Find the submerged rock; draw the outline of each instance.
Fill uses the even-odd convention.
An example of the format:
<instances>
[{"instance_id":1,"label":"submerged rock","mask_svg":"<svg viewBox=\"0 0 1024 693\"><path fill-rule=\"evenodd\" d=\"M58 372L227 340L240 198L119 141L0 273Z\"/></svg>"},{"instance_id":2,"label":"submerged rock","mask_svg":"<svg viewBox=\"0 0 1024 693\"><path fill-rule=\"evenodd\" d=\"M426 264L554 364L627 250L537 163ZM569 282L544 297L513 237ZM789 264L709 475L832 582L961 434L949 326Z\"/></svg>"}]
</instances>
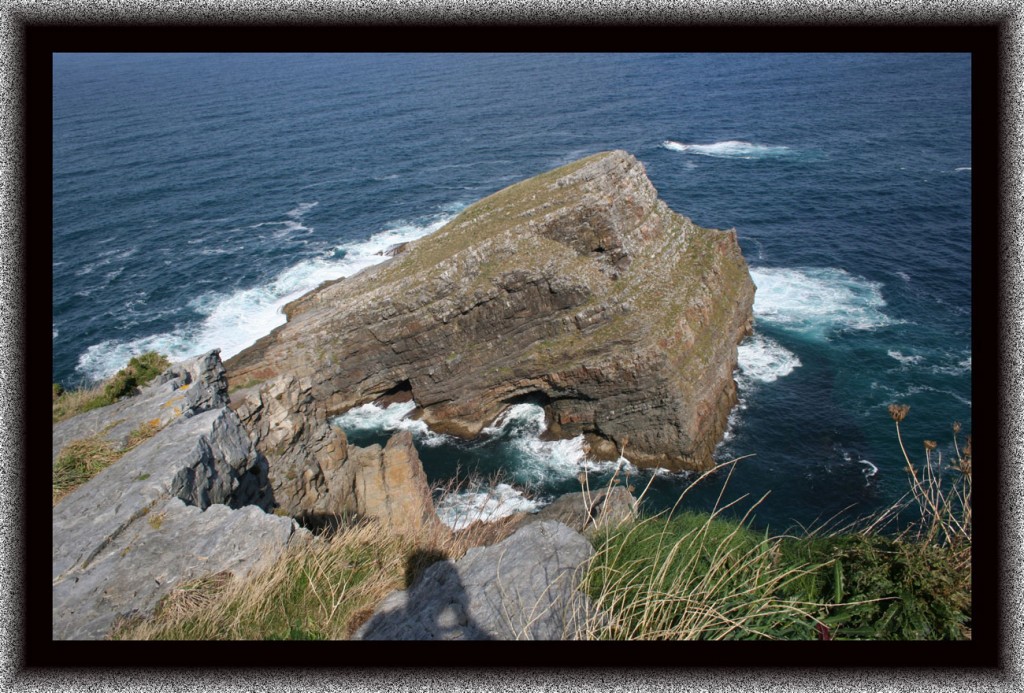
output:
<instances>
[{"instance_id":1,"label":"submerged rock","mask_svg":"<svg viewBox=\"0 0 1024 693\"><path fill-rule=\"evenodd\" d=\"M511 404L529 399L545 405L550 433L563 438L587 432L592 448L611 454L628 443L630 460L641 466L707 468L737 397L733 377L739 340L751 329L754 288L734 232L704 229L669 209L647 178L642 165L628 153L617 151L598 154L515 185L476 203L435 234L411 243L393 259L336 283L325 285L286 306L288 322L226 363L233 383L290 376L309 384L309 395L332 415L385 396L407 391L420 408L418 414L435 430L465 437L475 436Z\"/></svg>"},{"instance_id":2,"label":"submerged rock","mask_svg":"<svg viewBox=\"0 0 1024 693\"><path fill-rule=\"evenodd\" d=\"M593 554L593 548L584 537L558 522L536 522L519 530L491 547L470 549L459 561L442 560L428 567L410 589L394 592L383 600L369 620L356 633L354 639L375 640L544 640L579 639L585 637L587 620L592 616L592 607L587 596L578 590L583 568Z\"/></svg>"}]
</instances>

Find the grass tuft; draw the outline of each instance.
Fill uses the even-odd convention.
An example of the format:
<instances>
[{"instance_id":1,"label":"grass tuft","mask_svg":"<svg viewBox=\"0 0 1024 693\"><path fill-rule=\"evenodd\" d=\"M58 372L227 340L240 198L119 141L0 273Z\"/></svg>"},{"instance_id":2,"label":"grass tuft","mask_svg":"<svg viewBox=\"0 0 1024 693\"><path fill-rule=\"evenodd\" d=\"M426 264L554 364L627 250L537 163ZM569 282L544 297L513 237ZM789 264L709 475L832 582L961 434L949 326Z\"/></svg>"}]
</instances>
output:
<instances>
[{"instance_id":1,"label":"grass tuft","mask_svg":"<svg viewBox=\"0 0 1024 693\"><path fill-rule=\"evenodd\" d=\"M76 415L111 404L122 398L136 394L139 388L147 384L171 365L164 355L154 352L147 352L130 359L127 365L108 380L94 386L72 390L66 390L59 384L53 384L53 424Z\"/></svg>"},{"instance_id":2,"label":"grass tuft","mask_svg":"<svg viewBox=\"0 0 1024 693\"><path fill-rule=\"evenodd\" d=\"M52 501L54 506L69 493L118 460L124 453L113 444L97 435L74 441L64 447L53 464L53 478Z\"/></svg>"}]
</instances>

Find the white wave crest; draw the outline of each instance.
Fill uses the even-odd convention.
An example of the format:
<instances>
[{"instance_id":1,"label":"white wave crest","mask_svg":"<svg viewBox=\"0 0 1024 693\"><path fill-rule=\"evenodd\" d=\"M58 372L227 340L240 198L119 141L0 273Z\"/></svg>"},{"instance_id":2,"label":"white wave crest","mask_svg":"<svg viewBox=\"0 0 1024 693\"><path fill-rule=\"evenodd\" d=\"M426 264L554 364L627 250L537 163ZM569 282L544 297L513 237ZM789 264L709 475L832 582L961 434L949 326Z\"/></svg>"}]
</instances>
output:
<instances>
[{"instance_id":1,"label":"white wave crest","mask_svg":"<svg viewBox=\"0 0 1024 693\"><path fill-rule=\"evenodd\" d=\"M463 529L476 521L491 522L521 512L535 512L539 507L538 503L525 497L522 492L508 484L501 483L492 488L460 492L445 495L438 504L436 511L442 522L453 530Z\"/></svg>"},{"instance_id":2,"label":"white wave crest","mask_svg":"<svg viewBox=\"0 0 1024 693\"><path fill-rule=\"evenodd\" d=\"M831 332L847 330L870 330L896 323L881 310L887 305L881 294L882 285L836 268L751 268L750 273L756 287L754 310L757 319L813 338L827 339Z\"/></svg>"},{"instance_id":3,"label":"white wave crest","mask_svg":"<svg viewBox=\"0 0 1024 693\"><path fill-rule=\"evenodd\" d=\"M100 380L113 374L133 356L151 350L157 350L176 361L217 348L221 348L221 358L226 359L238 353L286 321L281 309L288 303L306 293L325 281L347 277L390 258L379 253L397 244L421 238L439 229L453 217L454 213L446 212L427 224L402 223L375 234L364 241L339 246L319 256L303 260L284 270L266 284L226 293L205 294L192 304L205 315L200 323L185 324L171 332L151 335L129 341L107 340L88 347L80 357L76 369L92 380ZM306 212L301 205L291 212L299 214ZM316 203L303 203L311 207Z\"/></svg>"},{"instance_id":4,"label":"white wave crest","mask_svg":"<svg viewBox=\"0 0 1024 693\"><path fill-rule=\"evenodd\" d=\"M803 365L797 356L774 340L756 332L754 335L744 340L738 347L738 365L741 374L737 381L738 386L743 389L753 383L771 383L792 373L794 369Z\"/></svg>"},{"instance_id":5,"label":"white wave crest","mask_svg":"<svg viewBox=\"0 0 1024 693\"><path fill-rule=\"evenodd\" d=\"M385 407L370 403L353 408L330 421L347 432L385 431L387 432L405 430L412 432L418 443L431 447L437 446L452 440L449 436L431 431L424 421L407 418L408 414L416 407L416 402L411 401L391 404Z\"/></svg>"},{"instance_id":6,"label":"white wave crest","mask_svg":"<svg viewBox=\"0 0 1024 693\"><path fill-rule=\"evenodd\" d=\"M923 358L921 355L905 355L896 350L887 350L887 355L904 365L913 365L921 362Z\"/></svg>"},{"instance_id":7,"label":"white wave crest","mask_svg":"<svg viewBox=\"0 0 1024 693\"><path fill-rule=\"evenodd\" d=\"M484 429L483 433L493 436L499 435L507 437L517 459L514 474L516 480L525 483L537 483L556 478L571 478L595 463L587 460L584 448L584 439L582 435L569 439L546 441L540 439L546 428L544 408L539 405L530 403L521 403L512 406L500 415L493 425Z\"/></svg>"},{"instance_id":8,"label":"white wave crest","mask_svg":"<svg viewBox=\"0 0 1024 693\"><path fill-rule=\"evenodd\" d=\"M795 152L790 147L786 146L756 144L744 141L734 140L721 141L709 144L690 144L667 140L661 144L665 149L699 155L720 158L743 159L758 159L788 156Z\"/></svg>"}]
</instances>

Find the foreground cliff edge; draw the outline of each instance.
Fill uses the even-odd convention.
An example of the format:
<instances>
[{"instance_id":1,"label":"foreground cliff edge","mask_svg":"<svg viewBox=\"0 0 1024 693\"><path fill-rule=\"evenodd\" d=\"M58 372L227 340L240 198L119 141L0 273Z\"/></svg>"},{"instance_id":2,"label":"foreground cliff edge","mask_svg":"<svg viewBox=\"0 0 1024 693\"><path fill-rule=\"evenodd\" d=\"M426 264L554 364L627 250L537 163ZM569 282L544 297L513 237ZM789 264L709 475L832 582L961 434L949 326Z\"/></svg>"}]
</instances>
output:
<instances>
[{"instance_id":1,"label":"foreground cliff edge","mask_svg":"<svg viewBox=\"0 0 1024 693\"><path fill-rule=\"evenodd\" d=\"M551 436L568 437L586 433L593 457L616 458L628 442L628 458L637 465L684 469L708 469L736 398L737 343L751 330L754 287L734 232L704 229L668 208L646 176L643 165L625 151L600 153L511 186L474 204L442 229L405 247L393 259L344 280L327 283L285 307L288 322L225 363L231 384L252 386L284 378L300 387L321 420L386 395L410 396L418 406L417 414L436 431L473 438L511 404L529 399L545 406Z\"/></svg>"}]
</instances>

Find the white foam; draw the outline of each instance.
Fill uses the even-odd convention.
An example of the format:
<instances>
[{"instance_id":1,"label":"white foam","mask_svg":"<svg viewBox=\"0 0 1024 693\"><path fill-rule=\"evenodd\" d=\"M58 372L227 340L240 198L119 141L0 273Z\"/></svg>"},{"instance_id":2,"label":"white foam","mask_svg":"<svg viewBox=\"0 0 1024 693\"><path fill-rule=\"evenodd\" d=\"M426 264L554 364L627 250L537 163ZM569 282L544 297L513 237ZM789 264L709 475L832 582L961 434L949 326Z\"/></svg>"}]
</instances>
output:
<instances>
[{"instance_id":1,"label":"white foam","mask_svg":"<svg viewBox=\"0 0 1024 693\"><path fill-rule=\"evenodd\" d=\"M307 212L319 204L319 201L315 201L311 202L301 202L293 209L286 212L286 216L296 219L300 218Z\"/></svg>"},{"instance_id":2,"label":"white foam","mask_svg":"<svg viewBox=\"0 0 1024 693\"><path fill-rule=\"evenodd\" d=\"M932 366L930 370L934 373L939 374L955 376L963 375L972 371L972 357L968 356L952 365L940 365Z\"/></svg>"},{"instance_id":3,"label":"white foam","mask_svg":"<svg viewBox=\"0 0 1024 693\"><path fill-rule=\"evenodd\" d=\"M382 430L392 431L398 429L402 420L417 406L414 401L393 403L386 407L381 407L372 403L365 404L351 409L347 412L333 419L332 423L348 431L359 431Z\"/></svg>"},{"instance_id":4,"label":"white foam","mask_svg":"<svg viewBox=\"0 0 1024 693\"><path fill-rule=\"evenodd\" d=\"M688 144L669 140L661 143L665 149L699 155L720 158L743 159L757 159L787 156L795 153L790 147L784 146L756 144L744 141L734 140L721 141L709 144Z\"/></svg>"},{"instance_id":5,"label":"white foam","mask_svg":"<svg viewBox=\"0 0 1024 693\"><path fill-rule=\"evenodd\" d=\"M446 494L437 505L437 513L442 522L453 530L462 529L476 521L491 522L519 512L535 512L539 507L538 503L525 497L522 492L508 484L501 483L492 488L484 490L475 490Z\"/></svg>"},{"instance_id":6,"label":"white foam","mask_svg":"<svg viewBox=\"0 0 1024 693\"><path fill-rule=\"evenodd\" d=\"M803 365L797 356L774 340L759 333L744 340L738 347L738 365L740 372L737 383L742 390L754 383L771 383L792 373L794 369Z\"/></svg>"},{"instance_id":7,"label":"white foam","mask_svg":"<svg viewBox=\"0 0 1024 693\"><path fill-rule=\"evenodd\" d=\"M431 431L425 422L408 418L408 414L417 406L414 401L389 404L386 408L370 403L352 409L333 419L331 423L348 432L386 431L387 432L405 430L412 432L418 443L431 447L437 446L452 440L449 436Z\"/></svg>"},{"instance_id":8,"label":"white foam","mask_svg":"<svg viewBox=\"0 0 1024 693\"><path fill-rule=\"evenodd\" d=\"M226 359L238 353L287 320L281 310L288 303L326 281L349 276L389 258L378 253L400 243L411 241L434 232L450 221L455 212L445 212L426 225L401 222L360 242L337 246L316 257L303 260L284 270L265 284L228 293L204 294L199 303L204 317L201 322L183 325L171 332L152 335L129 341L108 340L89 346L79 359L76 369L93 380L103 379L115 373L134 355L156 349L175 362L217 347L221 349L221 358ZM300 215L316 203L304 203L290 212Z\"/></svg>"},{"instance_id":9,"label":"white foam","mask_svg":"<svg viewBox=\"0 0 1024 693\"><path fill-rule=\"evenodd\" d=\"M896 350L887 350L887 355L905 365L911 365L919 363L924 359L921 355L905 355Z\"/></svg>"},{"instance_id":10,"label":"white foam","mask_svg":"<svg viewBox=\"0 0 1024 693\"><path fill-rule=\"evenodd\" d=\"M972 171L972 167L959 167L953 170L957 171L955 172L968 171Z\"/></svg>"},{"instance_id":11,"label":"white foam","mask_svg":"<svg viewBox=\"0 0 1024 693\"><path fill-rule=\"evenodd\" d=\"M889 325L895 322L880 310L887 305L881 294L882 285L837 268L751 268L750 273L756 287L754 310L757 319L813 338L826 339L833 331L854 330L870 330Z\"/></svg>"}]
</instances>

